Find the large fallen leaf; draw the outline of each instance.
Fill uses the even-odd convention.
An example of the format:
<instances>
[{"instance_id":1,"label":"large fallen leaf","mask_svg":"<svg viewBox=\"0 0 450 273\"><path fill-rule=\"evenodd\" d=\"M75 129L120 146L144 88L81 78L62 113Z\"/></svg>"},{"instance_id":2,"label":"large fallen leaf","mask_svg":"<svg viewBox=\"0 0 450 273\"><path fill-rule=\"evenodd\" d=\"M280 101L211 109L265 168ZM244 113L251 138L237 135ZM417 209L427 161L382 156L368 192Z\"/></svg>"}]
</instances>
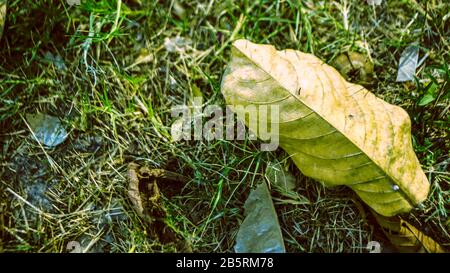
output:
<instances>
[{"instance_id":1,"label":"large fallen leaf","mask_svg":"<svg viewBox=\"0 0 450 273\"><path fill-rule=\"evenodd\" d=\"M236 40L232 48L232 58L224 75L221 88L228 105L242 118L246 116L237 105L246 106L279 105L279 142L281 147L290 154L297 167L307 176L314 178L329 186L338 185L346 185L352 188L369 206L382 215L389 216L409 211L415 206L425 200L429 191L429 183L412 148L410 131L411 127L410 119L407 113L399 107L386 103L361 86L345 81L337 71L312 55L293 50L277 51L273 46L255 44L245 40ZM270 128L270 116L266 115L258 118L268 122L267 127Z\"/></svg>"},{"instance_id":2,"label":"large fallen leaf","mask_svg":"<svg viewBox=\"0 0 450 273\"><path fill-rule=\"evenodd\" d=\"M241 225L237 235L235 249L236 253L285 253L285 248L276 212L274 208L268 188L266 183L262 182L251 192L244 205L246 217Z\"/></svg>"},{"instance_id":3,"label":"large fallen leaf","mask_svg":"<svg viewBox=\"0 0 450 273\"><path fill-rule=\"evenodd\" d=\"M383 231L388 238L391 242L400 252L409 253L444 253L445 251L441 246L430 237L424 234L412 225L407 222L398 216L390 217L385 217L378 214L374 213L375 218L382 228Z\"/></svg>"}]
</instances>

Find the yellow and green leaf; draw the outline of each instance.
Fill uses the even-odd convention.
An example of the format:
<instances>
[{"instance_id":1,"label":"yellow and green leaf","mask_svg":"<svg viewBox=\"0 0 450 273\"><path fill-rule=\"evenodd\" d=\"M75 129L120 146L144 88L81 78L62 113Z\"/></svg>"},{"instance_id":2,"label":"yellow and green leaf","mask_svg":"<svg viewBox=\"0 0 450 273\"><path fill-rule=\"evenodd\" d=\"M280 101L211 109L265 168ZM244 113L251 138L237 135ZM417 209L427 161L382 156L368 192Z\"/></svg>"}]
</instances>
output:
<instances>
[{"instance_id":1,"label":"yellow and green leaf","mask_svg":"<svg viewBox=\"0 0 450 273\"><path fill-rule=\"evenodd\" d=\"M232 58L224 74L221 90L229 106L234 110L237 105L244 106L250 105L261 106L279 105L279 144L289 154L302 173L319 181L328 186L346 185L353 189L368 205L381 215L390 216L409 211L414 207L425 200L429 191L429 183L412 148L410 118L403 109L385 102L361 86L347 82L336 70L313 55L289 49L278 51L271 45L259 45L246 40L236 40L232 47ZM265 116L258 119L265 119L270 127L271 117Z\"/></svg>"}]
</instances>

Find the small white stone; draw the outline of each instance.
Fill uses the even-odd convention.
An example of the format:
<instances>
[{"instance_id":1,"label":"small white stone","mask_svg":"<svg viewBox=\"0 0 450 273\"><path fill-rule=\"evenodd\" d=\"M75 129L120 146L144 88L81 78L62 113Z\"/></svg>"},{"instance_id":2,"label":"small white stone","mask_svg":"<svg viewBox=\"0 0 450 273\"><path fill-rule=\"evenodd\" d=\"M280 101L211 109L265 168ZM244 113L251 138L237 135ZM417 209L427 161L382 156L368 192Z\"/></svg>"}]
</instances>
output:
<instances>
[{"instance_id":1,"label":"small white stone","mask_svg":"<svg viewBox=\"0 0 450 273\"><path fill-rule=\"evenodd\" d=\"M400 189L398 185L392 185L392 189L395 191L398 191Z\"/></svg>"}]
</instances>

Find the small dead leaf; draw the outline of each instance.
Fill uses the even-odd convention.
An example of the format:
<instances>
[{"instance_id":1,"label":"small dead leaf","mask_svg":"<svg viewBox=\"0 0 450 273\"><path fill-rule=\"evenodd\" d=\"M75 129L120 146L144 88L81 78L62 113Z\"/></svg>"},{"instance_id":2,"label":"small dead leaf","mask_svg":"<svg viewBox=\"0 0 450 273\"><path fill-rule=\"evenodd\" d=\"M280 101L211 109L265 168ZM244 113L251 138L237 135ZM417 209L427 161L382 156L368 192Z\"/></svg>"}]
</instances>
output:
<instances>
[{"instance_id":1,"label":"small dead leaf","mask_svg":"<svg viewBox=\"0 0 450 273\"><path fill-rule=\"evenodd\" d=\"M139 185L138 170L139 166L135 163L130 163L128 166L128 196L133 205L133 207L139 216L143 218L145 217L143 213L144 211L142 201L140 196Z\"/></svg>"},{"instance_id":2,"label":"small dead leaf","mask_svg":"<svg viewBox=\"0 0 450 273\"><path fill-rule=\"evenodd\" d=\"M374 212L373 213L376 219L385 234L391 242L400 252L407 253L445 253L445 250L436 242L430 237L426 235L412 225L407 222L398 216L390 217L385 217Z\"/></svg>"},{"instance_id":3,"label":"small dead leaf","mask_svg":"<svg viewBox=\"0 0 450 273\"><path fill-rule=\"evenodd\" d=\"M38 141L47 147L54 147L64 142L68 135L68 134L57 117L39 113L35 114L27 114L26 117L28 123L32 131L32 135L34 139Z\"/></svg>"},{"instance_id":4,"label":"small dead leaf","mask_svg":"<svg viewBox=\"0 0 450 273\"><path fill-rule=\"evenodd\" d=\"M180 251L188 252L192 252L188 241L180 235L178 231L172 225L167 223L168 213L164 205L162 198L162 194L159 184L178 182L184 183L188 180L183 176L163 169L151 169L147 167L140 167L135 163L128 164L128 196L137 214L148 223L148 230L152 238L164 244L169 244L174 243Z\"/></svg>"},{"instance_id":5,"label":"small dead leaf","mask_svg":"<svg viewBox=\"0 0 450 273\"><path fill-rule=\"evenodd\" d=\"M162 169L151 169L147 167L143 166L145 167L141 167L139 171L140 171L142 177L164 179L178 182L185 183L189 180L186 177L176 173Z\"/></svg>"},{"instance_id":6,"label":"small dead leaf","mask_svg":"<svg viewBox=\"0 0 450 273\"><path fill-rule=\"evenodd\" d=\"M257 44L241 39L234 42L231 53L231 60L223 76L221 90L229 107L237 113L238 117L249 125L249 119L245 112L246 106L255 107L256 112L261 107L266 108L276 106L279 111L277 119L279 144L290 156L302 173L319 181L328 186L346 185L353 189L365 203L382 215L390 216L409 211L427 198L430 188L430 184L413 149L411 139L411 121L406 111L399 107L388 103L377 97L362 86L348 82L334 69L313 55L290 49L278 50L273 46ZM265 128L272 128L271 115L260 115L256 118L261 122L266 122Z\"/></svg>"},{"instance_id":7,"label":"small dead leaf","mask_svg":"<svg viewBox=\"0 0 450 273\"><path fill-rule=\"evenodd\" d=\"M396 81L399 82L410 81L414 80L415 72L416 74L416 69L418 64L419 48L417 44L412 44L407 47L402 53L400 58L397 77Z\"/></svg>"},{"instance_id":8,"label":"small dead leaf","mask_svg":"<svg viewBox=\"0 0 450 273\"><path fill-rule=\"evenodd\" d=\"M277 216L268 188L265 182L262 182L257 185L256 189L252 190L244 205L246 217L240 227L236 239L236 244L234 248L236 253L285 253L285 248L282 235Z\"/></svg>"}]
</instances>

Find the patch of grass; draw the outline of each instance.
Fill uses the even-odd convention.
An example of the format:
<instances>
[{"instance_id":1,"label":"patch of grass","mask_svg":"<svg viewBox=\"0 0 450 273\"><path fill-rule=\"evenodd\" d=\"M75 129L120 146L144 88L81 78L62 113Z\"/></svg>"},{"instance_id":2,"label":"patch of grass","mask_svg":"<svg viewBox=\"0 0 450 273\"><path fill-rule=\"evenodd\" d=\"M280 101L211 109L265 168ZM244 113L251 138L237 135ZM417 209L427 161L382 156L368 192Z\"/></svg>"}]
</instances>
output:
<instances>
[{"instance_id":1,"label":"patch of grass","mask_svg":"<svg viewBox=\"0 0 450 273\"><path fill-rule=\"evenodd\" d=\"M450 191L449 90L449 4L444 1L384 1L381 6L372 7L360 1L149 1L86 0L79 6L68 6L65 1L38 0L10 1L5 30L0 41L0 143L2 149L0 171L0 251L41 252L65 252L69 241L79 241L91 251L126 252L175 252L177 248L149 239L145 223L135 214L127 197L126 167L129 161L182 174L190 179L179 195L164 199L170 223L189 241L195 252L231 252L240 223L244 220L243 206L251 186L263 177L267 163L276 160L286 163L297 178L297 191L311 201L311 205L276 204L287 248L291 252L363 252L368 240L384 240L373 220L364 214L364 206L350 190L341 187L329 189L301 175L283 151L268 153L259 151L259 143L255 141L171 141L170 125L174 122L170 110L173 105L190 104L195 94L201 93L205 104L225 105L219 89L221 76L229 59L229 46L233 39L244 37L255 42L275 44L277 48L292 48L315 54L330 64L341 52L355 51L370 56L375 65L375 77L367 86L378 96L407 110L412 120L415 150L431 183L431 193L423 208L413 212L409 220L446 247L450 244L448 220ZM35 111L61 117L70 134L65 143L45 152L32 138L21 116ZM429 54L423 66L419 68L416 83L412 85L395 83L398 60L403 49L409 44L418 41L423 54ZM46 52L61 56L67 69L60 69L53 63L45 62ZM427 105L419 105L430 83L435 83L434 100ZM152 61L131 67L142 51L152 55ZM183 40L173 52L166 50L165 43L178 36Z\"/></svg>"}]
</instances>

